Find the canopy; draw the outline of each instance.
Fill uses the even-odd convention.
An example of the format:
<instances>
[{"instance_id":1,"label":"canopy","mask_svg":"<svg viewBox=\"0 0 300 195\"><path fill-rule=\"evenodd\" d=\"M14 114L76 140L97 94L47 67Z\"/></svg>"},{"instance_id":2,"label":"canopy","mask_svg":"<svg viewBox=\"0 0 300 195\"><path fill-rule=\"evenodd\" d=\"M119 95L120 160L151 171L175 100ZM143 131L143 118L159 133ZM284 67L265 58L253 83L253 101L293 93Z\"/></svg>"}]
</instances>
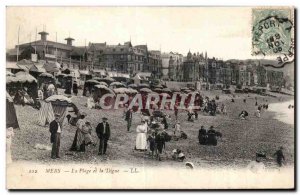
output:
<instances>
[{"instance_id":1,"label":"canopy","mask_svg":"<svg viewBox=\"0 0 300 195\"><path fill-rule=\"evenodd\" d=\"M38 76L40 77L45 77L54 78L54 76L52 74L48 73L43 73Z\"/></svg>"},{"instance_id":2,"label":"canopy","mask_svg":"<svg viewBox=\"0 0 300 195\"><path fill-rule=\"evenodd\" d=\"M67 75L63 73L60 73L56 75L57 77L62 76L63 77L67 76Z\"/></svg>"},{"instance_id":3,"label":"canopy","mask_svg":"<svg viewBox=\"0 0 300 195\"><path fill-rule=\"evenodd\" d=\"M15 76L8 76L7 75L6 80L7 85L9 83L13 83L17 82L17 80Z\"/></svg>"},{"instance_id":4,"label":"canopy","mask_svg":"<svg viewBox=\"0 0 300 195\"><path fill-rule=\"evenodd\" d=\"M112 90L117 94L128 93L129 92L127 88L116 88Z\"/></svg>"},{"instance_id":5,"label":"canopy","mask_svg":"<svg viewBox=\"0 0 300 195\"><path fill-rule=\"evenodd\" d=\"M139 87L135 84L131 84L129 85L128 86L128 87L135 88Z\"/></svg>"},{"instance_id":6,"label":"canopy","mask_svg":"<svg viewBox=\"0 0 300 195\"><path fill-rule=\"evenodd\" d=\"M48 102L52 102L59 101L63 102L64 101L68 103L72 103L71 99L63 95L53 95L49 97L44 101Z\"/></svg>"},{"instance_id":7,"label":"canopy","mask_svg":"<svg viewBox=\"0 0 300 195\"><path fill-rule=\"evenodd\" d=\"M6 71L6 76L16 76L14 74L8 71Z\"/></svg>"},{"instance_id":8,"label":"canopy","mask_svg":"<svg viewBox=\"0 0 300 195\"><path fill-rule=\"evenodd\" d=\"M103 85L107 87L108 87L108 84L104 82L99 82L99 85Z\"/></svg>"},{"instance_id":9,"label":"canopy","mask_svg":"<svg viewBox=\"0 0 300 195\"><path fill-rule=\"evenodd\" d=\"M162 96L171 97L169 94L165 93L161 93L158 95Z\"/></svg>"},{"instance_id":10,"label":"canopy","mask_svg":"<svg viewBox=\"0 0 300 195\"><path fill-rule=\"evenodd\" d=\"M137 90L130 88L128 88L127 91L127 93L133 94L137 94L139 92Z\"/></svg>"},{"instance_id":11,"label":"canopy","mask_svg":"<svg viewBox=\"0 0 300 195\"><path fill-rule=\"evenodd\" d=\"M90 79L92 80L88 80L84 82L87 83L91 83L96 84L100 84L100 82L96 80Z\"/></svg>"},{"instance_id":12,"label":"canopy","mask_svg":"<svg viewBox=\"0 0 300 195\"><path fill-rule=\"evenodd\" d=\"M126 86L122 83L118 82L113 82L109 85L112 86L120 87L124 87Z\"/></svg>"},{"instance_id":13,"label":"canopy","mask_svg":"<svg viewBox=\"0 0 300 195\"><path fill-rule=\"evenodd\" d=\"M149 88L150 87L149 84L145 83L142 83L138 85L138 87L143 88Z\"/></svg>"},{"instance_id":14,"label":"canopy","mask_svg":"<svg viewBox=\"0 0 300 195\"><path fill-rule=\"evenodd\" d=\"M102 80L102 78L98 77L94 77L91 79L101 82Z\"/></svg>"},{"instance_id":15,"label":"canopy","mask_svg":"<svg viewBox=\"0 0 300 195\"><path fill-rule=\"evenodd\" d=\"M101 81L105 81L104 82L106 81L113 82L116 81L114 79L109 77L104 77L106 78L101 78Z\"/></svg>"},{"instance_id":16,"label":"canopy","mask_svg":"<svg viewBox=\"0 0 300 195\"><path fill-rule=\"evenodd\" d=\"M100 85L102 84L98 85L93 86L98 89L102 89L107 91L112 94L115 94L114 91L104 85Z\"/></svg>"},{"instance_id":17,"label":"canopy","mask_svg":"<svg viewBox=\"0 0 300 195\"><path fill-rule=\"evenodd\" d=\"M37 84L37 80L31 75L27 72L20 72L16 73L15 81L18 82L24 83L26 82L31 83L36 82Z\"/></svg>"},{"instance_id":18,"label":"canopy","mask_svg":"<svg viewBox=\"0 0 300 195\"><path fill-rule=\"evenodd\" d=\"M163 88L161 91L164 92L169 93L173 92L168 88Z\"/></svg>"},{"instance_id":19,"label":"canopy","mask_svg":"<svg viewBox=\"0 0 300 195\"><path fill-rule=\"evenodd\" d=\"M141 91L140 92L148 93L152 93L152 90L148 88L143 88L139 90Z\"/></svg>"}]
</instances>

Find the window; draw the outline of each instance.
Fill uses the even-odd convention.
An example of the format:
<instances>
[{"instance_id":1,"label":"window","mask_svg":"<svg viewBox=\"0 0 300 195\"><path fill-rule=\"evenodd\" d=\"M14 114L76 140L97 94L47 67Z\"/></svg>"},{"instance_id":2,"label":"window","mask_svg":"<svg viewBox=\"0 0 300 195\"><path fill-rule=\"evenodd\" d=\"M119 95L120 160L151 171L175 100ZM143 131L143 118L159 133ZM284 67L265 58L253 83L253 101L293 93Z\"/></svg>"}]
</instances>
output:
<instances>
[{"instance_id":1,"label":"window","mask_svg":"<svg viewBox=\"0 0 300 195\"><path fill-rule=\"evenodd\" d=\"M114 52L117 50L113 49L111 50Z\"/></svg>"}]
</instances>

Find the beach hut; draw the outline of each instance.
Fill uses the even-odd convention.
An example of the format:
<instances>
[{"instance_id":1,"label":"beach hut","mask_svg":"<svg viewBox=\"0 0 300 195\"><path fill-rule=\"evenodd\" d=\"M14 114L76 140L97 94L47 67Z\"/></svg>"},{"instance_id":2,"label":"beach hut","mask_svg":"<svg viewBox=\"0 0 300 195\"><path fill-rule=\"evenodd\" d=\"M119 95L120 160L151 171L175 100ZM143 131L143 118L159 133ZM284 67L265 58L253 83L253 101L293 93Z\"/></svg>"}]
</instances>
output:
<instances>
[{"instance_id":1,"label":"beach hut","mask_svg":"<svg viewBox=\"0 0 300 195\"><path fill-rule=\"evenodd\" d=\"M94 89L95 84L96 85L99 85L100 83L101 82L92 79L91 80L87 80L84 84L83 92L83 96L87 96L88 94L92 94L91 93Z\"/></svg>"},{"instance_id":2,"label":"beach hut","mask_svg":"<svg viewBox=\"0 0 300 195\"><path fill-rule=\"evenodd\" d=\"M104 85L99 84L97 85L94 86L95 91L94 89L94 93L93 97L95 102L99 100L102 96L109 93L115 95L114 91L109 88L108 87Z\"/></svg>"},{"instance_id":3,"label":"beach hut","mask_svg":"<svg viewBox=\"0 0 300 195\"><path fill-rule=\"evenodd\" d=\"M57 86L61 88L64 88L65 82L64 76L65 78L66 76L66 74L60 73L56 75L57 82Z\"/></svg>"},{"instance_id":4,"label":"beach hut","mask_svg":"<svg viewBox=\"0 0 300 195\"><path fill-rule=\"evenodd\" d=\"M44 82L45 85L45 83L49 84L51 83L55 85L56 85L56 81L53 75L49 73L41 73L38 77L38 84L39 88Z\"/></svg>"},{"instance_id":5,"label":"beach hut","mask_svg":"<svg viewBox=\"0 0 300 195\"><path fill-rule=\"evenodd\" d=\"M6 92L6 128L11 128L9 127L15 128L13 129L19 128L18 120L17 117L14 105L13 100L10 95Z\"/></svg>"}]
</instances>

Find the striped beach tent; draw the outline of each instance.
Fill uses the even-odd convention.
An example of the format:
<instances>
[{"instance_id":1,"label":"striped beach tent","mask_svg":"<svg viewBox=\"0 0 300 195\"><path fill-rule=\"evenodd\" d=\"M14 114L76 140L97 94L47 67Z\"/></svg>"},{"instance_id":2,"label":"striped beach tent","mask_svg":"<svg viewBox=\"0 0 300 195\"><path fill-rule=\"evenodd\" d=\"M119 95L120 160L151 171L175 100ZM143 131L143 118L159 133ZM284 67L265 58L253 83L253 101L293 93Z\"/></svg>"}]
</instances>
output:
<instances>
[{"instance_id":1,"label":"striped beach tent","mask_svg":"<svg viewBox=\"0 0 300 195\"><path fill-rule=\"evenodd\" d=\"M51 102L47 102L41 101L41 107L39 113L39 124L42 126L44 126L48 124L52 121L53 121L55 117L54 118L54 114Z\"/></svg>"}]
</instances>

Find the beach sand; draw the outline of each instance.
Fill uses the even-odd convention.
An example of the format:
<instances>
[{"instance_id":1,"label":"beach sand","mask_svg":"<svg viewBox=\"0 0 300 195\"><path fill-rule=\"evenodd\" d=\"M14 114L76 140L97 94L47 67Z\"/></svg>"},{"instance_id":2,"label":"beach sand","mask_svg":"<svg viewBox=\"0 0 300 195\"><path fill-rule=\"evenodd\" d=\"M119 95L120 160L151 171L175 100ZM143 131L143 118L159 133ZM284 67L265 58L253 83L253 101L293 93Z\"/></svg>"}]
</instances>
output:
<instances>
[{"instance_id":1,"label":"beach sand","mask_svg":"<svg viewBox=\"0 0 300 195\"><path fill-rule=\"evenodd\" d=\"M174 161L170 157L171 151L176 148L181 149L186 156L186 161L190 161L194 163L196 167L246 167L250 161L254 161L256 152L261 151L265 151L268 157L265 162L266 166L270 168L277 167L273 155L280 146L283 146L287 164L293 165L294 161L294 125L285 123L276 119L279 115L272 111L275 104L271 103L278 103L278 98L259 96L252 94L236 94L236 101L233 103L230 101L232 97L224 94L220 91L200 93L211 96L220 95L219 103L224 103L227 107L228 115L208 116L199 112L199 119L194 122L188 122L186 111L179 111L179 119L181 123L181 129L185 131L188 136L185 140L166 142L166 148L167 154L163 154L162 161L153 160L147 153L135 152L134 149L136 136L135 129L141 119L139 113L134 113L131 132L127 132L126 127L126 122L123 117L123 110L118 110L106 111L93 109L91 110L85 107L87 97L72 97L72 101L83 111L87 113L87 119L95 128L103 116L108 117L111 125L111 137L106 158L97 155L98 147L88 147L86 153L69 152L77 128L64 123L61 141L61 159L53 160L50 157L50 151L34 149L35 144L42 144L50 146L50 135L48 127L42 127L38 125L38 111L28 106L15 106L21 130L15 130L15 135L12 141L12 159L15 161L29 161L50 164L63 163L120 164L157 167L157 166L180 167L184 164ZM199 145L198 140L198 131L203 124L207 129L212 125L224 135L218 142L218 146L207 146ZM257 97L259 105L267 101L270 105L270 111L262 111L261 118L257 118L253 115L257 108L255 106L255 97ZM171 116L168 132L171 133L175 122L173 111L166 111ZM242 110L248 110L249 116L247 120L241 120L237 117ZM293 96L280 95L282 101L287 101L293 99ZM91 134L95 141L99 141L94 130ZM245 97L247 102L242 102Z\"/></svg>"}]
</instances>

